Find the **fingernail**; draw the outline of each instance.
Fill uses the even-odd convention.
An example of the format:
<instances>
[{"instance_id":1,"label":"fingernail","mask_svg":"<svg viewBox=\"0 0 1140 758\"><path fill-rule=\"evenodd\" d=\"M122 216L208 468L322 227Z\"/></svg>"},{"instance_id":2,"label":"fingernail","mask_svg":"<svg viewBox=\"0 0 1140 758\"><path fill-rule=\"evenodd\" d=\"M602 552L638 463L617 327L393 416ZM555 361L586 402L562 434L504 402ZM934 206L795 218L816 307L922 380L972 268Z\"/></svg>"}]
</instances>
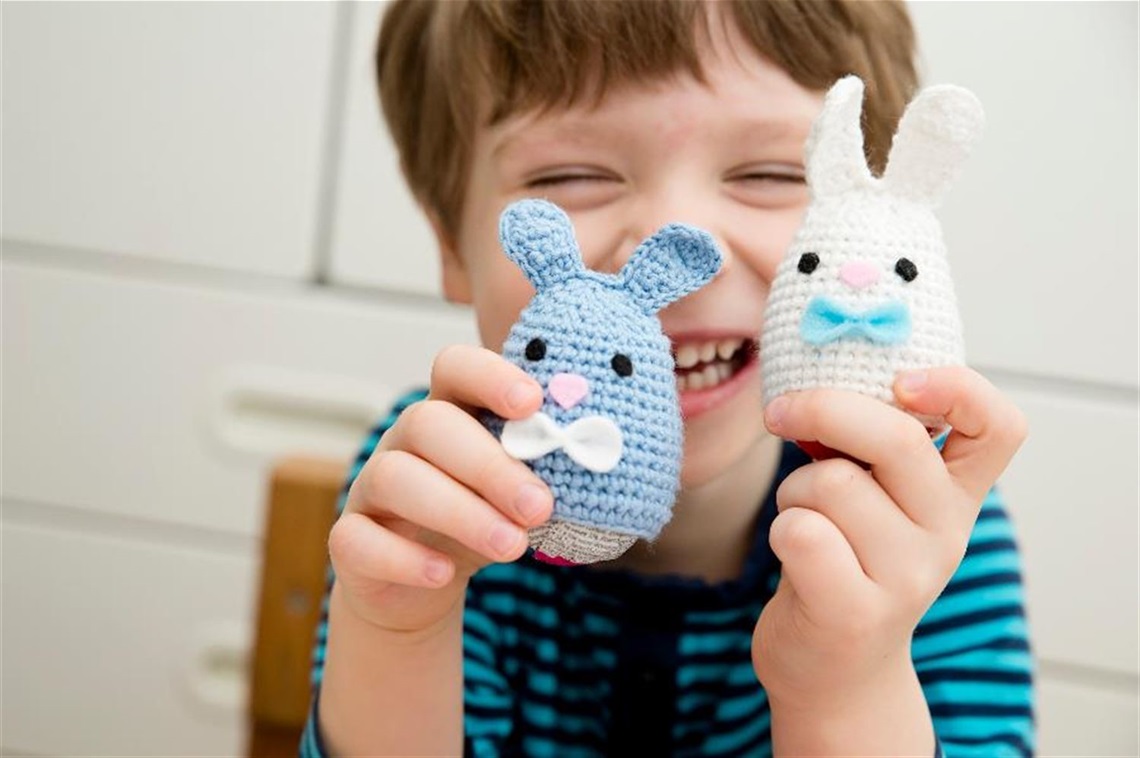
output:
<instances>
[{"instance_id":1,"label":"fingernail","mask_svg":"<svg viewBox=\"0 0 1140 758\"><path fill-rule=\"evenodd\" d=\"M921 389L926 385L928 379L928 375L926 371L918 370L920 371L910 371L904 372L900 375L899 382L900 388L908 392L916 392Z\"/></svg>"},{"instance_id":2,"label":"fingernail","mask_svg":"<svg viewBox=\"0 0 1140 758\"><path fill-rule=\"evenodd\" d=\"M514 384L508 392L506 399L508 406L512 409L519 409L525 406L534 393L533 383L521 381Z\"/></svg>"},{"instance_id":3,"label":"fingernail","mask_svg":"<svg viewBox=\"0 0 1140 758\"><path fill-rule=\"evenodd\" d=\"M506 524L499 524L492 529L489 538L489 543L492 549L499 555L507 555L513 550L520 540L520 530L516 527Z\"/></svg>"},{"instance_id":4,"label":"fingernail","mask_svg":"<svg viewBox=\"0 0 1140 758\"><path fill-rule=\"evenodd\" d=\"M424 573L430 583L437 585L444 583L448 577L449 572L449 568L446 561L438 557L432 556L427 559L424 569Z\"/></svg>"},{"instance_id":5,"label":"fingernail","mask_svg":"<svg viewBox=\"0 0 1140 758\"><path fill-rule=\"evenodd\" d=\"M529 522L537 518L545 508L547 498L542 488L530 483L526 483L519 488L515 503L517 511L523 519Z\"/></svg>"},{"instance_id":6,"label":"fingernail","mask_svg":"<svg viewBox=\"0 0 1140 758\"><path fill-rule=\"evenodd\" d=\"M771 428L777 428L780 424L790 401L785 397L778 397L769 403L765 411L765 416L767 420L767 425Z\"/></svg>"}]
</instances>

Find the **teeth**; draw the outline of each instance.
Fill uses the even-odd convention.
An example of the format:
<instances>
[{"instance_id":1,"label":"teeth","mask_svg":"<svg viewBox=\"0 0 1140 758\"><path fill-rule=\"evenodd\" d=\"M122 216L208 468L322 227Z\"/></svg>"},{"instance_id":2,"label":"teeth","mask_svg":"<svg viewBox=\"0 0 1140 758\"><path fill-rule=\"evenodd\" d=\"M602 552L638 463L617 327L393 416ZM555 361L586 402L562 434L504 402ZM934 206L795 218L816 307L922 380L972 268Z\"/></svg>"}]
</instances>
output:
<instances>
[{"instance_id":1,"label":"teeth","mask_svg":"<svg viewBox=\"0 0 1140 758\"><path fill-rule=\"evenodd\" d=\"M714 340L701 343L687 343L679 347L676 352L675 364L677 368L684 369L691 368L699 363L711 363L717 359L728 360L734 355L744 342L744 338L728 338L718 341Z\"/></svg>"},{"instance_id":2,"label":"teeth","mask_svg":"<svg viewBox=\"0 0 1140 758\"><path fill-rule=\"evenodd\" d=\"M722 360L726 360L730 359L743 343L743 339L736 338L723 340L718 343L716 350L717 354Z\"/></svg>"},{"instance_id":3,"label":"teeth","mask_svg":"<svg viewBox=\"0 0 1140 758\"><path fill-rule=\"evenodd\" d=\"M697 371L691 371L678 375L675 380L678 392L704 389L716 386L731 377L733 370L730 362L717 361Z\"/></svg>"},{"instance_id":4,"label":"teeth","mask_svg":"<svg viewBox=\"0 0 1140 758\"><path fill-rule=\"evenodd\" d=\"M733 357L747 341L743 338L726 338L696 343L692 342L681 345L677 348L675 355L675 364L679 372L676 378L677 391L681 392L711 388L727 380L732 376L734 369Z\"/></svg>"},{"instance_id":5,"label":"teeth","mask_svg":"<svg viewBox=\"0 0 1140 758\"><path fill-rule=\"evenodd\" d=\"M699 359L699 352L697 346L690 344L686 344L678 348L676 356L676 366L679 368L690 368L696 365Z\"/></svg>"}]
</instances>

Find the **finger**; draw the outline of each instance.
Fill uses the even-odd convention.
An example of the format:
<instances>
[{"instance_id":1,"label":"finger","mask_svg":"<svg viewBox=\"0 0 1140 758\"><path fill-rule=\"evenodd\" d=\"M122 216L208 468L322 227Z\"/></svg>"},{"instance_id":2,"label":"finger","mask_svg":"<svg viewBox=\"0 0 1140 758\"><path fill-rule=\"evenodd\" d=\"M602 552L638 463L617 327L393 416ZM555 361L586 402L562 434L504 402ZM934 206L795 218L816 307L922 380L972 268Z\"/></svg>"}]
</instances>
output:
<instances>
[{"instance_id":1,"label":"finger","mask_svg":"<svg viewBox=\"0 0 1140 758\"><path fill-rule=\"evenodd\" d=\"M543 391L541 385L521 369L488 349L467 345L452 345L441 351L432 364L429 398L454 403L473 413L477 409L488 409L506 419L525 418L538 410L543 401Z\"/></svg>"},{"instance_id":2,"label":"finger","mask_svg":"<svg viewBox=\"0 0 1140 758\"><path fill-rule=\"evenodd\" d=\"M851 461L837 458L812 463L791 472L776 492L778 510L805 508L819 513L836 526L850 545L864 573L879 585L887 585L913 555L911 547L919 536L916 527L875 480L870 473Z\"/></svg>"},{"instance_id":3,"label":"finger","mask_svg":"<svg viewBox=\"0 0 1140 758\"><path fill-rule=\"evenodd\" d=\"M895 383L895 393L904 407L921 414L945 417L952 429L943 447L942 457L951 476L970 496L973 502L980 503L1009 463L1027 435L1027 422L1023 413L990 382L977 372L962 366L931 369L902 377Z\"/></svg>"},{"instance_id":4,"label":"finger","mask_svg":"<svg viewBox=\"0 0 1140 758\"><path fill-rule=\"evenodd\" d=\"M782 563L781 574L791 585L801 602L808 617L821 624L828 624L838 616L855 613L863 606L865 596L873 587L864 573L852 549L836 525L819 513L805 508L790 508L777 515L771 527L769 538L773 551Z\"/></svg>"},{"instance_id":5,"label":"finger","mask_svg":"<svg viewBox=\"0 0 1140 758\"><path fill-rule=\"evenodd\" d=\"M772 401L766 409L765 417L769 430L785 438L819 442L869 464L876 480L911 520L928 529L944 528L949 520L956 524L962 518L947 501L947 495L955 491L950 474L924 426L906 412L863 394L847 391L821 389L790 393Z\"/></svg>"},{"instance_id":6,"label":"finger","mask_svg":"<svg viewBox=\"0 0 1140 758\"><path fill-rule=\"evenodd\" d=\"M431 464L410 453L400 450L378 452L369 463L370 474L362 486L367 488L355 498L364 513L382 521L395 516L454 540L488 560L498 562L515 560L522 555L527 545L527 533L484 500Z\"/></svg>"},{"instance_id":7,"label":"finger","mask_svg":"<svg viewBox=\"0 0 1140 758\"><path fill-rule=\"evenodd\" d=\"M473 491L521 525L535 526L549 519L553 508L553 498L547 485L524 463L510 457L493 435L476 420L449 402L427 400L409 407L382 440L380 450L405 450L431 464Z\"/></svg>"},{"instance_id":8,"label":"finger","mask_svg":"<svg viewBox=\"0 0 1140 758\"><path fill-rule=\"evenodd\" d=\"M339 579L355 583L364 582L374 583L383 582L436 589L445 585L454 577L455 565L446 555L393 532L360 513L347 513L334 524L329 537L329 551L334 570Z\"/></svg>"}]
</instances>

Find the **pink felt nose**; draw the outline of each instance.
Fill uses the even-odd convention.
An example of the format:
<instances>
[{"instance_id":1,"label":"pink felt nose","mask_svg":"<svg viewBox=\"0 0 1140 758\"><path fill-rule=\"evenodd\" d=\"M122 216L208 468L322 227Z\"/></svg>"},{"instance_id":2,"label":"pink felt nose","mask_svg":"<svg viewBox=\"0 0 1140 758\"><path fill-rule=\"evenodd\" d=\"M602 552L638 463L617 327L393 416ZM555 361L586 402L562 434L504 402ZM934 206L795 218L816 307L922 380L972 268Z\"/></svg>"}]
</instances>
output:
<instances>
[{"instance_id":1,"label":"pink felt nose","mask_svg":"<svg viewBox=\"0 0 1140 758\"><path fill-rule=\"evenodd\" d=\"M551 397L564 409L570 409L580 402L588 393L588 381L582 376L577 374L559 373L552 377L548 385L548 391Z\"/></svg>"},{"instance_id":2,"label":"pink felt nose","mask_svg":"<svg viewBox=\"0 0 1140 758\"><path fill-rule=\"evenodd\" d=\"M878 267L868 262L859 260L846 263L840 268L839 275L841 280L853 289L860 289L871 285L878 281L880 274Z\"/></svg>"}]
</instances>

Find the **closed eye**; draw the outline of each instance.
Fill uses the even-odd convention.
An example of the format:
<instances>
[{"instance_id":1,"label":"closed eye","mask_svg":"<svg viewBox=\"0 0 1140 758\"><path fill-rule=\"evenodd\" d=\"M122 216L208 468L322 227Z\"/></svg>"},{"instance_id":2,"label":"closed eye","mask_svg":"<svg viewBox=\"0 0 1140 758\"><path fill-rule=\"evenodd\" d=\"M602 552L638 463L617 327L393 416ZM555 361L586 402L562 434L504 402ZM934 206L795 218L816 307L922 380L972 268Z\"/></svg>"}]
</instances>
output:
<instances>
[{"instance_id":1,"label":"closed eye","mask_svg":"<svg viewBox=\"0 0 1140 758\"><path fill-rule=\"evenodd\" d=\"M753 172L733 177L732 181L759 182L768 182L794 184L805 184L805 177L801 174L796 174L772 172Z\"/></svg>"},{"instance_id":2,"label":"closed eye","mask_svg":"<svg viewBox=\"0 0 1140 758\"><path fill-rule=\"evenodd\" d=\"M806 180L802 168L782 164L748 168L730 174L727 178L728 192L737 200L747 205L764 208L782 208L806 202L807 196Z\"/></svg>"},{"instance_id":3,"label":"closed eye","mask_svg":"<svg viewBox=\"0 0 1140 758\"><path fill-rule=\"evenodd\" d=\"M537 174L524 181L527 190L541 195L560 206L568 212L589 210L606 204L618 198L624 186L621 178L614 174L597 170L584 169L580 170L569 169Z\"/></svg>"},{"instance_id":4,"label":"closed eye","mask_svg":"<svg viewBox=\"0 0 1140 758\"><path fill-rule=\"evenodd\" d=\"M526 186L534 188L539 187L546 187L570 184L576 182L597 182L616 181L611 177L598 174L556 174L554 175L538 177L527 182Z\"/></svg>"}]
</instances>

